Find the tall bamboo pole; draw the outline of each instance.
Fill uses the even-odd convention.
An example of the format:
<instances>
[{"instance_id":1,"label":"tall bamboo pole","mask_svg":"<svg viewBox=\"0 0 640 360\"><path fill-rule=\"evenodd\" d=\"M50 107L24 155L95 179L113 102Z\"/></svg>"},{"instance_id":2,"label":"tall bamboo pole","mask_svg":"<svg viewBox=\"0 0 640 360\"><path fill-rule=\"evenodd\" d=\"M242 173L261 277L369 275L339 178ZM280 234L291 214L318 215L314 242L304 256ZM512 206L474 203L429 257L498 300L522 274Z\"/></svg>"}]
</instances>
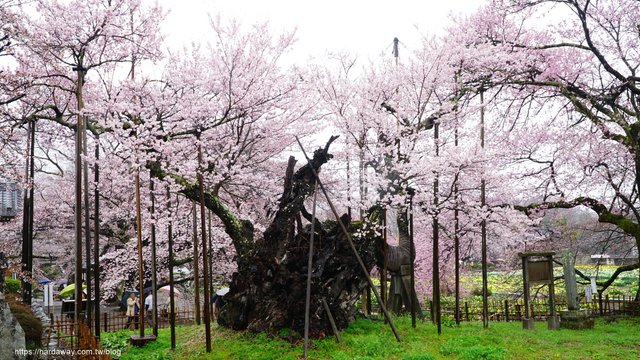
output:
<instances>
[{"instance_id":1,"label":"tall bamboo pole","mask_svg":"<svg viewBox=\"0 0 640 360\"><path fill-rule=\"evenodd\" d=\"M484 214L481 223L481 240L482 284L483 312L483 328L488 328L488 288L487 265L487 245L486 222ZM484 102L483 89L480 92L480 101L481 105L480 112L480 144L482 149L484 149L485 136L484 121ZM486 198L486 185L483 172L481 180L481 203L482 211L485 212Z\"/></svg>"},{"instance_id":2,"label":"tall bamboo pole","mask_svg":"<svg viewBox=\"0 0 640 360\"><path fill-rule=\"evenodd\" d=\"M206 228L206 217L203 175L203 160L201 143L198 143L198 172L197 176L199 185L200 201L201 234L202 240L203 275L204 293L204 312L205 332L206 352L211 353L211 318L210 311L211 301L209 287L209 271L207 263L208 260Z\"/></svg>"}]
</instances>

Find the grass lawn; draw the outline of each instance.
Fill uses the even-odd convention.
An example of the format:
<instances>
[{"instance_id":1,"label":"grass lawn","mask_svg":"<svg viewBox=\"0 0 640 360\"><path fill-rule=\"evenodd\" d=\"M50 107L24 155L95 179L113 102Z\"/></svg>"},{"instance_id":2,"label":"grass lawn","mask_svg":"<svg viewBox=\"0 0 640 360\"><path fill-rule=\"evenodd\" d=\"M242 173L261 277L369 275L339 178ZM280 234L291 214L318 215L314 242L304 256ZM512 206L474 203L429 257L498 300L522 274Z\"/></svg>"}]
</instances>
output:
<instances>
[{"instance_id":1,"label":"grass lawn","mask_svg":"<svg viewBox=\"0 0 640 360\"><path fill-rule=\"evenodd\" d=\"M519 322L507 323L491 323L489 329L484 330L481 323L463 323L460 327L444 326L442 336L436 335L436 328L430 322L420 323L412 330L410 317L398 317L395 321L403 341L397 344L388 326L379 321L359 320L342 333L343 342L339 344L331 337L313 341L308 359L510 359L640 359L640 319L622 319L615 323L607 324L597 319L595 330L569 330L547 331L545 323L537 323L534 331L523 331ZM269 338L265 335L229 331L213 325L212 353L205 353L204 326L185 326L177 328L177 347L175 351L170 350L169 329L160 329L159 339L143 348L135 348L125 345L130 331L107 334L103 334L103 345L108 348L123 350L121 359L299 359L302 353L302 343L292 344L280 339Z\"/></svg>"}]
</instances>

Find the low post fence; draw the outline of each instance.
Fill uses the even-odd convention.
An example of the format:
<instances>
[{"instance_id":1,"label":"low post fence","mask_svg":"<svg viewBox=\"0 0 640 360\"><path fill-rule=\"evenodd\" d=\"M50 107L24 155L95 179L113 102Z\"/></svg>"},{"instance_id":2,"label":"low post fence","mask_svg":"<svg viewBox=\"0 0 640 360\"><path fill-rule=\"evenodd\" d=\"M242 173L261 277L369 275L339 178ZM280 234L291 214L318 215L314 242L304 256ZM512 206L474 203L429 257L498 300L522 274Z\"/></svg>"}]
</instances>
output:
<instances>
[{"instance_id":1,"label":"low post fence","mask_svg":"<svg viewBox=\"0 0 640 360\"><path fill-rule=\"evenodd\" d=\"M101 322L100 326L102 332L113 332L128 329L133 331L139 328L139 321L137 316L131 319L122 311L101 312ZM73 335L73 330L75 322L69 317L57 315L51 315L51 326L45 330L45 337L50 337L56 339L55 334L68 334L64 336L58 336L57 339L64 340L71 343ZM190 325L195 324L196 317L194 308L190 307L176 308L175 315L176 326L183 325ZM159 309L158 314L158 328L168 328L170 324L169 310ZM150 329L152 323L150 311L148 314L145 318L145 328ZM200 314L204 319L204 311L202 308Z\"/></svg>"},{"instance_id":2,"label":"low post fence","mask_svg":"<svg viewBox=\"0 0 640 360\"><path fill-rule=\"evenodd\" d=\"M589 311L592 315L611 316L621 315L640 316L640 303L635 301L634 297L625 295L604 295L601 300L596 298L589 302L583 299L581 303L581 308ZM521 321L524 316L524 300L518 300L508 299L489 301L488 305L490 321ZM482 321L482 305L481 301L464 301L461 311L462 313L460 320L465 321ZM549 316L550 311L547 299L532 299L529 304L530 308L529 310L530 316L537 320L541 321L546 320ZM455 311L454 307L447 304L443 304L442 314L453 319ZM567 308L566 301L556 299L555 306L556 313Z\"/></svg>"},{"instance_id":3,"label":"low post fence","mask_svg":"<svg viewBox=\"0 0 640 360\"><path fill-rule=\"evenodd\" d=\"M632 296L618 295L606 295L601 297L594 297L593 301L588 302L583 299L581 303L581 309L587 309L592 315L610 316L623 315L640 316L640 304ZM50 315L50 324L45 330L43 337L50 347L69 349L79 349L78 338L75 333L75 323L73 319L65 316ZM490 321L500 322L521 321L525 313L523 299L491 300L488 305ZM137 317L130 321L124 312L116 311L101 313L101 326L102 332L114 332L129 328L132 332L138 328ZM482 321L482 305L481 301L466 300L461 302L460 321ZM549 315L549 308L547 299L531 299L529 312L531 316L540 321L546 320ZM191 307L178 307L175 312L176 325L195 325L195 310ZM170 315L167 308L161 307L158 314L158 328L168 328L170 324ZM442 309L442 316L454 320L455 310L453 304L444 303ZM558 299L555 304L556 312L567 308L566 302ZM145 327L151 328L151 315L145 319ZM427 311L431 312L430 306L431 302L427 300L422 306L429 306ZM201 318L204 318L204 309L201 309Z\"/></svg>"}]
</instances>

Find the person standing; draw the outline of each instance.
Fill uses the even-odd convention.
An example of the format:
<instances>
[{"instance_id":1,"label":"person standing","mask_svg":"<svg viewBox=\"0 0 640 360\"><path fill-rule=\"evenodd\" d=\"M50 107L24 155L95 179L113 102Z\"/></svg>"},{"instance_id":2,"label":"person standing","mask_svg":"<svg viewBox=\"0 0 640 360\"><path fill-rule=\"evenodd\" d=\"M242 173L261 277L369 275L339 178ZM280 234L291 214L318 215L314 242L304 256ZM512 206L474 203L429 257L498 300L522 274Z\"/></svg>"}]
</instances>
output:
<instances>
[{"instance_id":1,"label":"person standing","mask_svg":"<svg viewBox=\"0 0 640 360\"><path fill-rule=\"evenodd\" d=\"M152 311L154 298L153 300L153 292L149 292L149 293L145 299L145 312L146 310L145 316L147 323L150 328L153 327L153 315Z\"/></svg>"},{"instance_id":2,"label":"person standing","mask_svg":"<svg viewBox=\"0 0 640 360\"><path fill-rule=\"evenodd\" d=\"M130 293L129 297L127 300L127 311L126 309L127 322L124 329L130 328L132 322L134 323L135 329L138 329L139 324L138 319L139 307L139 303L135 293Z\"/></svg>"}]
</instances>

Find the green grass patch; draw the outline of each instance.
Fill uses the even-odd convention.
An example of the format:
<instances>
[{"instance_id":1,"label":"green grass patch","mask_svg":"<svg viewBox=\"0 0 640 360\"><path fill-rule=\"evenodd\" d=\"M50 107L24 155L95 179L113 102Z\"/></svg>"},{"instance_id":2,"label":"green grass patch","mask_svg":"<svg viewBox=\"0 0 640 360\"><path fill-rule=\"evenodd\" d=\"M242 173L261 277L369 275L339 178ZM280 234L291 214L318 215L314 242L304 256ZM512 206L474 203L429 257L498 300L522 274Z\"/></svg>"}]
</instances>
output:
<instances>
[{"instance_id":1,"label":"green grass patch","mask_svg":"<svg viewBox=\"0 0 640 360\"><path fill-rule=\"evenodd\" d=\"M504 360L512 359L640 359L640 319L623 319L615 323L607 324L597 320L595 330L564 330L548 331L544 322L536 323L536 330L524 331L519 322L507 323L490 323L489 329L483 329L481 323L464 323L460 326L445 327L441 336L437 335L435 326L428 322L418 322L416 329L411 328L410 317L397 317L395 322L403 342L397 343L388 325L380 321L358 320L342 333L343 343L337 343L333 337L312 341L308 359L391 359L414 360L453 359L469 360L484 359ZM122 350L122 359L300 359L303 351L301 342L291 343L279 338L273 338L266 335L232 331L213 325L212 353L205 353L204 326L186 326L177 328L177 347L175 351L170 350L169 329L160 329L158 340L142 348L134 348L128 345L128 338L132 332L126 331L103 335L102 340L103 347Z\"/></svg>"}]
</instances>

